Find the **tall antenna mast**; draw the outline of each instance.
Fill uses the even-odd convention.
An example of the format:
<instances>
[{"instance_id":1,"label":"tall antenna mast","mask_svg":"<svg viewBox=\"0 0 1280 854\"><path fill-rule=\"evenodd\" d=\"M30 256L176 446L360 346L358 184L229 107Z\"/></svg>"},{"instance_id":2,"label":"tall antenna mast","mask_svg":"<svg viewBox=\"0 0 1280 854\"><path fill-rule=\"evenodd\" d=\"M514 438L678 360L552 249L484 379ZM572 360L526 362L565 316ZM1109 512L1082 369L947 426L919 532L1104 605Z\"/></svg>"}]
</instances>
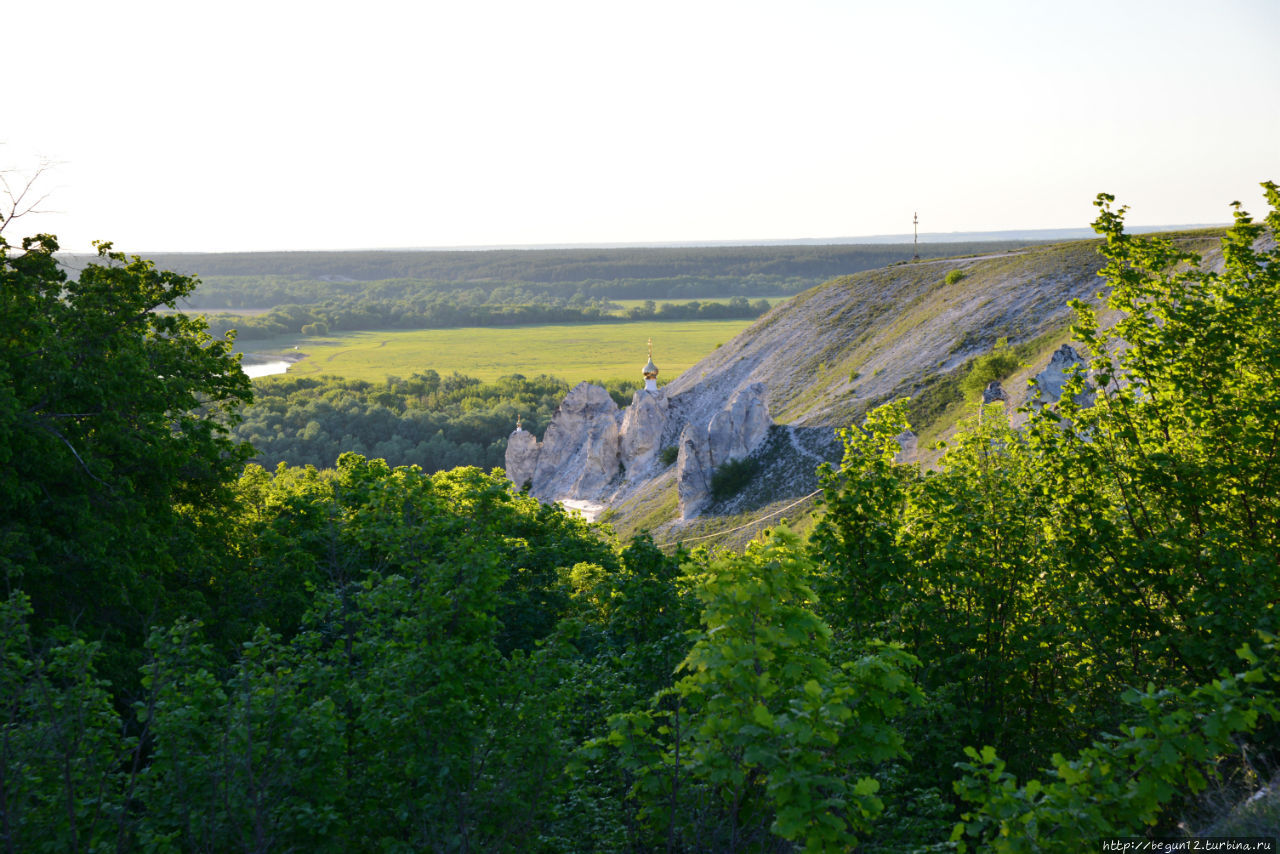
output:
<instances>
[{"instance_id":1,"label":"tall antenna mast","mask_svg":"<svg viewBox=\"0 0 1280 854\"><path fill-rule=\"evenodd\" d=\"M918 260L918 212L913 212L913 260Z\"/></svg>"}]
</instances>

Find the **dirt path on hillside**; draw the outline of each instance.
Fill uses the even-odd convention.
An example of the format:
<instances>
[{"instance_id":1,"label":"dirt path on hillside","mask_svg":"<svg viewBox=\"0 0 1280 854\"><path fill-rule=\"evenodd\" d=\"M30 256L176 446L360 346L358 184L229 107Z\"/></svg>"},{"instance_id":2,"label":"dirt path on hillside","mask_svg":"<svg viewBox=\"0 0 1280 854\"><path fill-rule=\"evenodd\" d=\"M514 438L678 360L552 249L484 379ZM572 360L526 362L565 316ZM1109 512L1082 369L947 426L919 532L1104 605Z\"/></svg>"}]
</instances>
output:
<instances>
[{"instance_id":1,"label":"dirt path on hillside","mask_svg":"<svg viewBox=\"0 0 1280 854\"><path fill-rule=\"evenodd\" d=\"M820 464L828 461L800 445L794 429L788 426L788 437L792 446L798 453L815 461Z\"/></svg>"},{"instance_id":2,"label":"dirt path on hillside","mask_svg":"<svg viewBox=\"0 0 1280 854\"><path fill-rule=\"evenodd\" d=\"M908 263L914 266L934 265L948 263L968 262L1011 257L1027 253L1027 248L1018 249L983 255L913 261Z\"/></svg>"}]
</instances>

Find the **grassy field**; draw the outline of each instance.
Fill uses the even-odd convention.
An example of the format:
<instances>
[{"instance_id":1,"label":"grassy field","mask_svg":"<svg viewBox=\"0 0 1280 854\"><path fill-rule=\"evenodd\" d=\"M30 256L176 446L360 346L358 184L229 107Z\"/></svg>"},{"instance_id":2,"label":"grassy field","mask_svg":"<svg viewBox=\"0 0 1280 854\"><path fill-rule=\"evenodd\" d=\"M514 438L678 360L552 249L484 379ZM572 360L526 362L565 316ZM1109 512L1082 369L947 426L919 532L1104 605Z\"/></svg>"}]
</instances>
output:
<instances>
[{"instance_id":1,"label":"grassy field","mask_svg":"<svg viewBox=\"0 0 1280 854\"><path fill-rule=\"evenodd\" d=\"M265 341L246 342L245 349L260 355L303 353L306 357L289 368L290 375L332 375L379 382L388 376L406 377L432 368L443 376L456 371L488 381L514 372L525 375L552 374L573 383L583 380L638 376L646 360L646 339L654 338L654 360L660 370L660 380L672 379L748 326L751 320L644 322L401 331L397 330L356 332L319 337L285 336Z\"/></svg>"}]
</instances>

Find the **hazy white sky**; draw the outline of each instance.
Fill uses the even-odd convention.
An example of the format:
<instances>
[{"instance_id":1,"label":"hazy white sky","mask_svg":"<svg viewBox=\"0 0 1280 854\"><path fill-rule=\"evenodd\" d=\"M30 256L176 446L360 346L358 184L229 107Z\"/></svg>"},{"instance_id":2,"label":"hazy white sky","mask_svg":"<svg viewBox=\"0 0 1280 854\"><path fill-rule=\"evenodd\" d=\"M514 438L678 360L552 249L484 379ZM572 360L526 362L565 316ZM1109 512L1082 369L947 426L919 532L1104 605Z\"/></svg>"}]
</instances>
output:
<instances>
[{"instance_id":1,"label":"hazy white sky","mask_svg":"<svg viewBox=\"0 0 1280 854\"><path fill-rule=\"evenodd\" d=\"M0 118L0 167L26 171L42 157L60 164L43 180L51 213L17 222L6 236L52 230L71 251L102 237L129 251L292 249L832 237L907 232L918 209L922 232L1086 226L1099 190L1131 206L1132 224L1228 222L1230 200L1262 212L1259 181L1280 178L1280 8L1279 0L1065 0L862 2L858 0L505 2L220 0L216 2L44 1L8 4L0 18L7 97Z\"/></svg>"}]
</instances>

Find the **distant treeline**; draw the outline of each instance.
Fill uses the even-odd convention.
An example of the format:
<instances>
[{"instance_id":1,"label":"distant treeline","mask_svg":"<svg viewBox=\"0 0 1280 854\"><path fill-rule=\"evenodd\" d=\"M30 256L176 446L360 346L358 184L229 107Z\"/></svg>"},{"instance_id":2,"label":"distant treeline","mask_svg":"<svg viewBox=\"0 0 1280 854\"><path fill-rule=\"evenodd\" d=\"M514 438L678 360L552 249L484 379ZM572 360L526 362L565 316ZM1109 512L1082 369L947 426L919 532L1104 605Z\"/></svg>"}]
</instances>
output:
<instances>
[{"instance_id":1,"label":"distant treeline","mask_svg":"<svg viewBox=\"0 0 1280 854\"><path fill-rule=\"evenodd\" d=\"M656 280L684 277L746 279L752 276L775 278L796 277L818 282L843 274L880 267L913 257L912 244L831 244L817 245L467 250L444 251L428 250L226 253L207 254L181 253L148 254L158 267L207 278L217 276L286 276L320 281L344 278L361 281L412 279L435 282L578 283L633 279ZM977 241L969 243L921 244L918 252L923 257L944 257L996 251L1027 245L1036 241Z\"/></svg>"},{"instance_id":2,"label":"distant treeline","mask_svg":"<svg viewBox=\"0 0 1280 854\"><path fill-rule=\"evenodd\" d=\"M630 320L753 319L767 312L770 306L767 300L748 301L745 297L734 297L725 302L656 303L651 300L622 314L615 313L607 301L568 304L543 301L509 304L459 302L437 296L420 296L414 298L371 300L349 298L318 305L280 305L261 315L216 314L208 317L211 332L217 337L234 328L240 341L257 340L285 334L324 335L334 332L374 329L411 329L580 323L620 322Z\"/></svg>"},{"instance_id":3,"label":"distant treeline","mask_svg":"<svg viewBox=\"0 0 1280 854\"><path fill-rule=\"evenodd\" d=\"M250 442L258 451L254 461L270 469L281 463L329 468L340 453L350 451L386 460L391 466L418 465L428 473L463 466L495 467L504 465L506 442L520 416L526 429L540 436L570 386L563 380L545 375L530 379L515 374L489 383L455 373L444 378L431 369L406 379L392 377L380 384L331 377L305 378L288 376L265 378L254 383L255 401L244 410L244 420L234 429L237 440ZM608 389L620 406L628 403L639 382L594 380Z\"/></svg>"},{"instance_id":4,"label":"distant treeline","mask_svg":"<svg viewBox=\"0 0 1280 854\"><path fill-rule=\"evenodd\" d=\"M282 305L421 300L462 304L584 306L612 300L684 300L714 298L779 296L794 294L825 281L827 277L766 276L754 275L743 278L692 276L656 279L625 279L563 283L515 282L445 282L410 279L396 279L365 281L308 279L275 275L264 276L206 277L184 306L194 309L264 309Z\"/></svg>"},{"instance_id":5,"label":"distant treeline","mask_svg":"<svg viewBox=\"0 0 1280 854\"><path fill-rule=\"evenodd\" d=\"M244 341L288 333L315 334L378 328L438 328L608 321L621 318L612 312L609 300L684 301L685 308L665 305L630 315L630 319L753 319L768 309L763 302L748 304L748 298L796 294L837 276L909 260L914 249L910 244L770 246L454 251L389 251L166 254L151 256L159 267L199 275L203 281L181 307L190 311L273 310L259 317L214 316L210 319L215 335L235 327ZM924 245L919 250L923 258L1006 251L1032 241L994 241ZM709 299L730 300L726 306L705 302Z\"/></svg>"}]
</instances>

